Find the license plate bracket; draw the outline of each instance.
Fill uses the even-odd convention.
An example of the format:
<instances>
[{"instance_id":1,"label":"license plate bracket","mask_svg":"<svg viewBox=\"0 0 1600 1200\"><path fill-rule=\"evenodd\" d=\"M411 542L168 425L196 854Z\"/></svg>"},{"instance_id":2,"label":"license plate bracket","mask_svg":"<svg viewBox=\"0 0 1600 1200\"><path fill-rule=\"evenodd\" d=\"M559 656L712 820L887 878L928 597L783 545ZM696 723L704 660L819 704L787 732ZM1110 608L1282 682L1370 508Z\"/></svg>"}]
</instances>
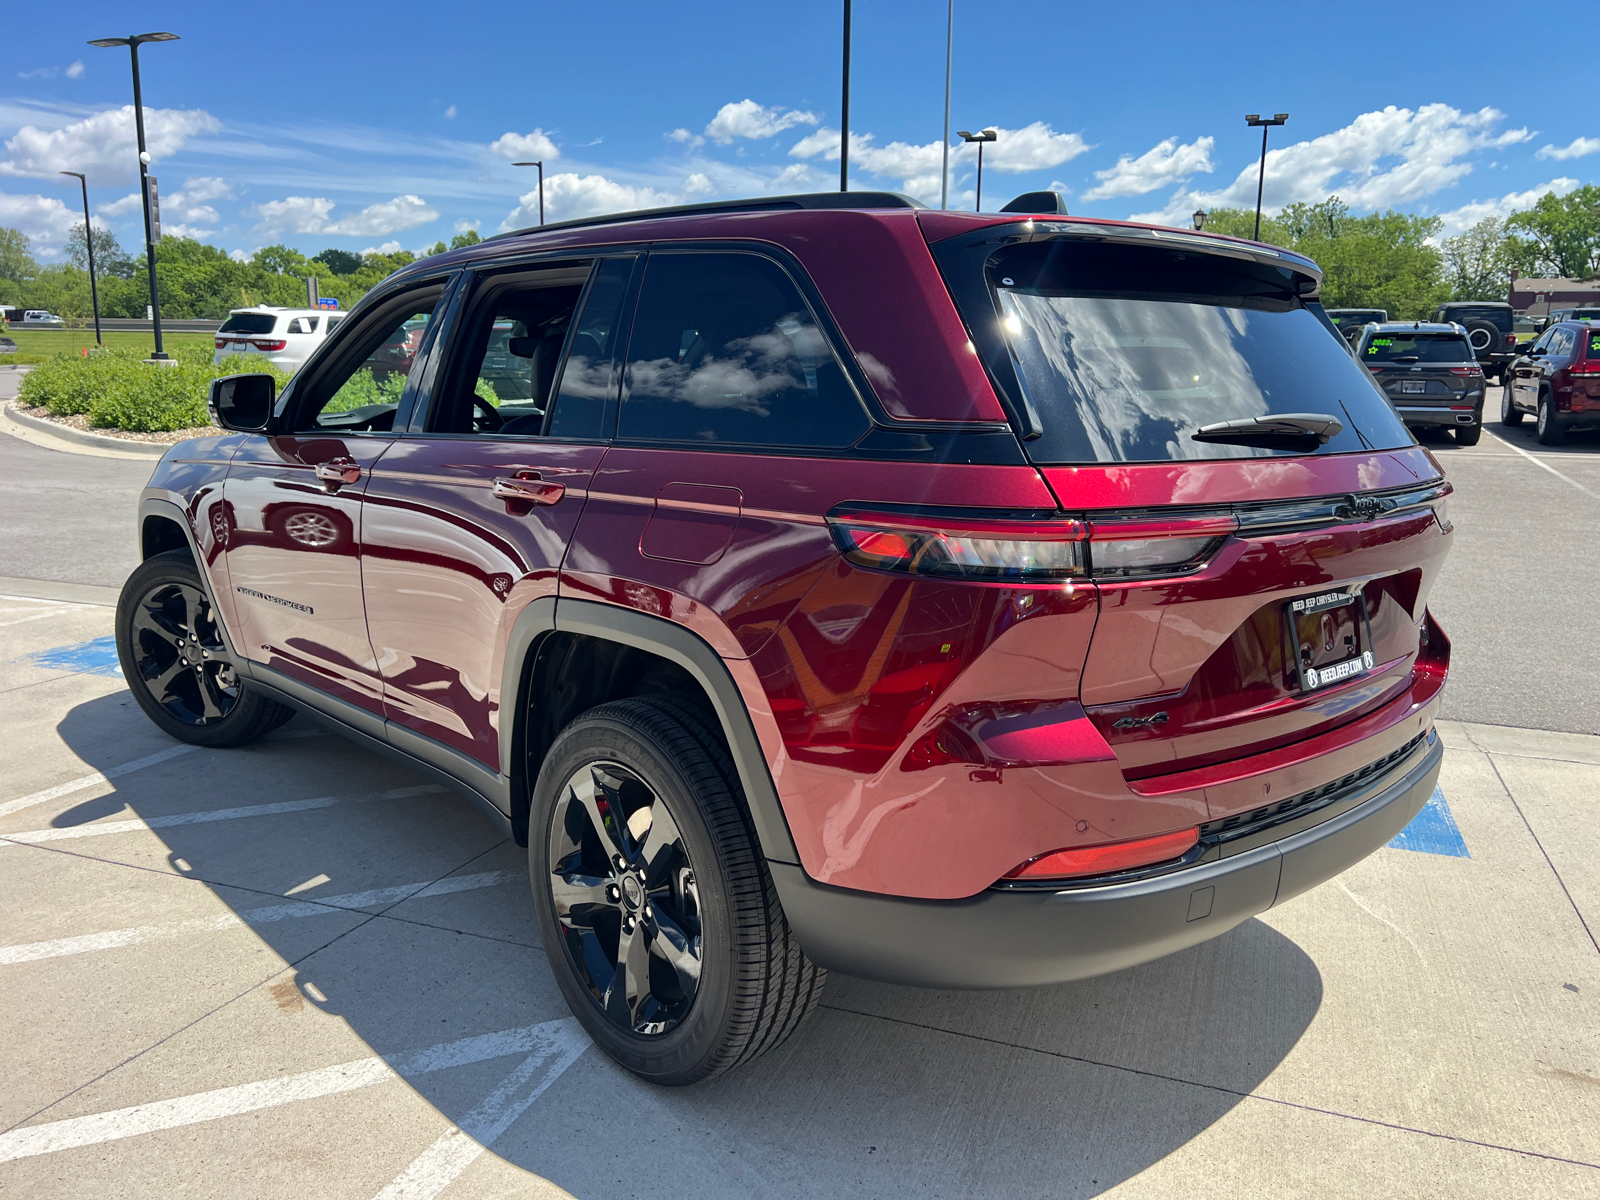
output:
<instances>
[{"instance_id":1,"label":"license plate bracket","mask_svg":"<svg viewBox=\"0 0 1600 1200\"><path fill-rule=\"evenodd\" d=\"M1424 380L1401 380L1401 392L1408 395L1419 394L1425 394L1427 390L1427 382Z\"/></svg>"},{"instance_id":2,"label":"license plate bracket","mask_svg":"<svg viewBox=\"0 0 1600 1200\"><path fill-rule=\"evenodd\" d=\"M1319 691L1370 672L1375 665L1371 630L1362 587L1339 588L1287 601L1283 607L1287 649L1301 692Z\"/></svg>"}]
</instances>

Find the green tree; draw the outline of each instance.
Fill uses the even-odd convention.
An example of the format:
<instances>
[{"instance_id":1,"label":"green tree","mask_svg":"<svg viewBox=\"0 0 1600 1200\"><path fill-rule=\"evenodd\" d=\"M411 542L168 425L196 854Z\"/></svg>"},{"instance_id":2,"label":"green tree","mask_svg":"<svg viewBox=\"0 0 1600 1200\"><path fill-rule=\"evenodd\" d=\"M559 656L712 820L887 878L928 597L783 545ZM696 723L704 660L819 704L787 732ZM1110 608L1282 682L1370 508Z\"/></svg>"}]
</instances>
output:
<instances>
[{"instance_id":1,"label":"green tree","mask_svg":"<svg viewBox=\"0 0 1600 1200\"><path fill-rule=\"evenodd\" d=\"M39 268L32 256L30 239L19 230L0 226L0 301L13 302L21 299L21 288L35 276Z\"/></svg>"},{"instance_id":2,"label":"green tree","mask_svg":"<svg viewBox=\"0 0 1600 1200\"><path fill-rule=\"evenodd\" d=\"M439 240L433 247L423 252L422 257L431 256L447 252L448 247L443 240Z\"/></svg>"},{"instance_id":3,"label":"green tree","mask_svg":"<svg viewBox=\"0 0 1600 1200\"><path fill-rule=\"evenodd\" d=\"M254 256L254 263L269 272L282 275L293 275L301 277L312 272L307 269L307 259L299 252L286 245L277 244L259 249Z\"/></svg>"},{"instance_id":4,"label":"green tree","mask_svg":"<svg viewBox=\"0 0 1600 1200\"><path fill-rule=\"evenodd\" d=\"M96 226L93 231L94 264L97 277L131 278L136 269L133 259L124 251L111 230ZM74 226L67 240L65 251L68 261L79 270L88 271L88 256L83 224Z\"/></svg>"},{"instance_id":5,"label":"green tree","mask_svg":"<svg viewBox=\"0 0 1600 1200\"><path fill-rule=\"evenodd\" d=\"M1600 187L1590 184L1563 196L1545 194L1528 210L1514 213L1505 224L1522 244L1514 250L1539 275L1586 280L1600 275Z\"/></svg>"},{"instance_id":6,"label":"green tree","mask_svg":"<svg viewBox=\"0 0 1600 1200\"><path fill-rule=\"evenodd\" d=\"M357 272L363 265L361 256L350 251L329 247L313 257L311 261L325 264L335 276L349 276Z\"/></svg>"},{"instance_id":7,"label":"green tree","mask_svg":"<svg viewBox=\"0 0 1600 1200\"><path fill-rule=\"evenodd\" d=\"M469 229L454 236L450 243L450 249L454 250L478 244L483 240L476 230Z\"/></svg>"},{"instance_id":8,"label":"green tree","mask_svg":"<svg viewBox=\"0 0 1600 1200\"><path fill-rule=\"evenodd\" d=\"M1511 241L1507 237L1505 221L1497 217L1487 217L1461 234L1443 241L1441 247L1452 299L1504 301L1508 293L1512 269L1515 264Z\"/></svg>"}]
</instances>

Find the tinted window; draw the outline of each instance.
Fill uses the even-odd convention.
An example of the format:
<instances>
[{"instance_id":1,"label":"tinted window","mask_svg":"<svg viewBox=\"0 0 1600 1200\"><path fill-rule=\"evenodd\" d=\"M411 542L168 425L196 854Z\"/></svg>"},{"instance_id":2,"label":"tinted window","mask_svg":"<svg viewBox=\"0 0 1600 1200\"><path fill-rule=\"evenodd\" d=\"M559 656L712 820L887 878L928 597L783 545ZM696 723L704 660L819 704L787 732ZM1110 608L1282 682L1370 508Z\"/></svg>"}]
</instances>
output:
<instances>
[{"instance_id":1,"label":"tinted window","mask_svg":"<svg viewBox=\"0 0 1600 1200\"><path fill-rule=\"evenodd\" d=\"M235 333L255 335L268 334L273 331L277 319L276 315L268 313L232 313L219 328L218 333Z\"/></svg>"},{"instance_id":2,"label":"tinted window","mask_svg":"<svg viewBox=\"0 0 1600 1200\"><path fill-rule=\"evenodd\" d=\"M1574 343L1573 332L1569 329L1557 329L1551 343L1550 350L1552 356L1565 356L1571 353Z\"/></svg>"},{"instance_id":3,"label":"tinted window","mask_svg":"<svg viewBox=\"0 0 1600 1200\"><path fill-rule=\"evenodd\" d=\"M868 428L866 413L795 284L775 262L750 253L656 254L649 259L631 335L620 435L626 438L799 447L841 447L853 444Z\"/></svg>"},{"instance_id":4,"label":"tinted window","mask_svg":"<svg viewBox=\"0 0 1600 1200\"><path fill-rule=\"evenodd\" d=\"M347 340L333 366L318 375L308 393L301 398L297 430L390 430L411 368L422 345L442 292L442 286L430 285L369 315L352 340Z\"/></svg>"},{"instance_id":5,"label":"tinted window","mask_svg":"<svg viewBox=\"0 0 1600 1200\"><path fill-rule=\"evenodd\" d=\"M1442 319L1446 321L1465 324L1475 320L1487 320L1503 331L1508 333L1512 330L1513 314L1509 306L1451 306L1444 310Z\"/></svg>"},{"instance_id":6,"label":"tinted window","mask_svg":"<svg viewBox=\"0 0 1600 1200\"><path fill-rule=\"evenodd\" d=\"M1473 361L1475 356L1466 340L1458 334L1410 334L1380 333L1374 335L1360 352L1363 362L1438 363L1465 363Z\"/></svg>"},{"instance_id":7,"label":"tinted window","mask_svg":"<svg viewBox=\"0 0 1600 1200\"><path fill-rule=\"evenodd\" d=\"M1299 298L1296 275L1282 268L1190 251L1055 239L1019 245L994 255L987 270L1021 385L1039 420L1043 436L1026 444L1031 457L1048 463L1150 461L1275 455L1288 452L1193 440L1200 425L1275 414L1314 413L1334 416L1345 427L1321 452L1353 452L1364 448L1409 445L1411 437L1367 376Z\"/></svg>"},{"instance_id":8,"label":"tinted window","mask_svg":"<svg viewBox=\"0 0 1600 1200\"><path fill-rule=\"evenodd\" d=\"M609 407L616 395L615 359L624 316L623 307L635 261L632 257L603 260L592 278L561 372L549 428L550 436L596 440L610 436Z\"/></svg>"}]
</instances>

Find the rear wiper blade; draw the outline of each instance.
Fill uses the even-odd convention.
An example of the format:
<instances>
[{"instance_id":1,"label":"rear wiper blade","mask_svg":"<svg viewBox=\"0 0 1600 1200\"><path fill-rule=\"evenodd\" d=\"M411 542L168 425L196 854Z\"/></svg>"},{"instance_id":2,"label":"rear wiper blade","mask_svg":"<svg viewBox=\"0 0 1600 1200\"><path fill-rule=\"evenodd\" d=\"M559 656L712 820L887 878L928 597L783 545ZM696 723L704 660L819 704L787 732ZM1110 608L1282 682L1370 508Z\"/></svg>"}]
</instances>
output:
<instances>
[{"instance_id":1,"label":"rear wiper blade","mask_svg":"<svg viewBox=\"0 0 1600 1200\"><path fill-rule=\"evenodd\" d=\"M1406 356L1398 356L1388 361L1397 362L1417 362L1421 359L1419 355L1408 355Z\"/></svg>"},{"instance_id":2,"label":"rear wiper blade","mask_svg":"<svg viewBox=\"0 0 1600 1200\"><path fill-rule=\"evenodd\" d=\"M1344 428L1342 422L1328 414L1276 414L1267 416L1212 423L1200 427L1190 436L1196 441L1226 443L1277 448L1314 449L1336 437Z\"/></svg>"}]
</instances>

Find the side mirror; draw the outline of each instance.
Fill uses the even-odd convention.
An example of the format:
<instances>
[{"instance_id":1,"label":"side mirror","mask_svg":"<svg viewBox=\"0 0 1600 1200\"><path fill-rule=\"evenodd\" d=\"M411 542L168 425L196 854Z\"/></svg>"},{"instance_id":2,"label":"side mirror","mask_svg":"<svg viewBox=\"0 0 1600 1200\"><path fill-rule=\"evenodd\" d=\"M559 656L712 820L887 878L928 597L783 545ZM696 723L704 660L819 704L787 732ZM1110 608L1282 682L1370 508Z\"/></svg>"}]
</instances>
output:
<instances>
[{"instance_id":1,"label":"side mirror","mask_svg":"<svg viewBox=\"0 0 1600 1200\"><path fill-rule=\"evenodd\" d=\"M275 379L269 374L241 374L212 381L208 404L213 421L222 428L237 432L258 433L265 431L271 419L275 398Z\"/></svg>"}]
</instances>

